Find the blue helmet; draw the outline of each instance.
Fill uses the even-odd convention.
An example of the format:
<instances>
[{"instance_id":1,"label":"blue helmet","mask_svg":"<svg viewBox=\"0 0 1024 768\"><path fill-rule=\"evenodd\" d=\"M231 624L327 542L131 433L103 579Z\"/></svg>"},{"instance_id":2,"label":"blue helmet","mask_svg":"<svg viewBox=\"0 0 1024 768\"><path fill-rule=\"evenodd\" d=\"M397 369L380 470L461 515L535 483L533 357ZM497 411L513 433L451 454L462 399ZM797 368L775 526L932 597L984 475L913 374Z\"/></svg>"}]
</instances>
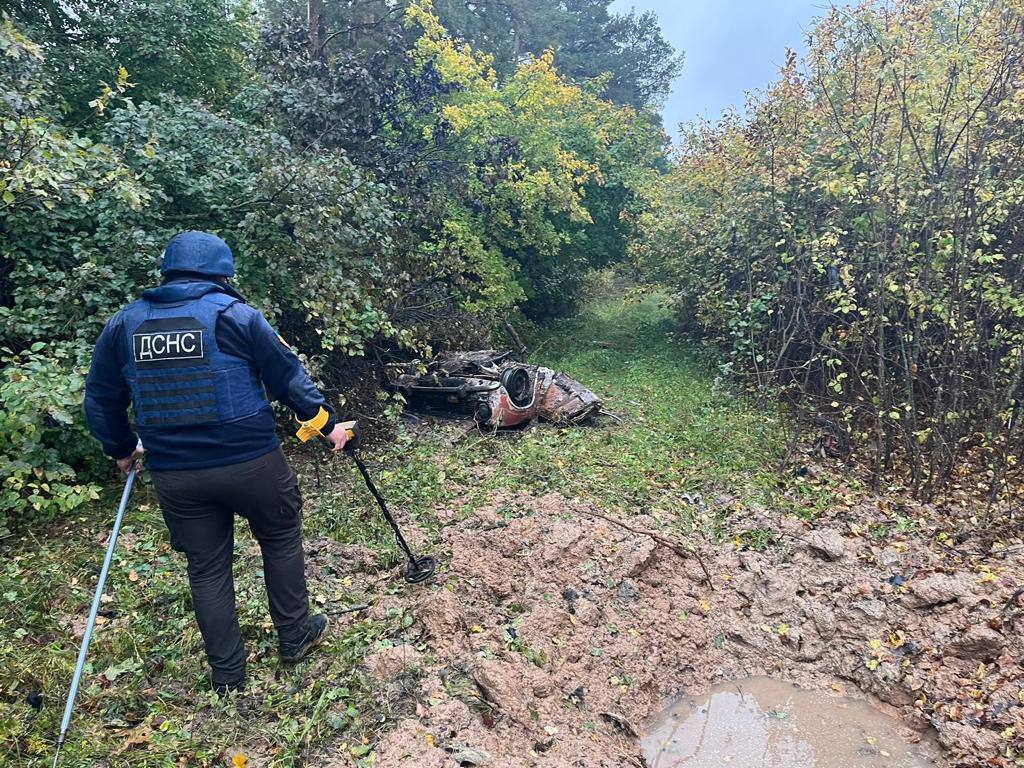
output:
<instances>
[{"instance_id":1,"label":"blue helmet","mask_svg":"<svg viewBox=\"0 0 1024 768\"><path fill-rule=\"evenodd\" d=\"M231 277L235 275L234 258L230 248L224 240L210 233L198 231L185 231L174 236L167 245L163 254L160 270L163 275L169 272L190 272L213 276Z\"/></svg>"}]
</instances>

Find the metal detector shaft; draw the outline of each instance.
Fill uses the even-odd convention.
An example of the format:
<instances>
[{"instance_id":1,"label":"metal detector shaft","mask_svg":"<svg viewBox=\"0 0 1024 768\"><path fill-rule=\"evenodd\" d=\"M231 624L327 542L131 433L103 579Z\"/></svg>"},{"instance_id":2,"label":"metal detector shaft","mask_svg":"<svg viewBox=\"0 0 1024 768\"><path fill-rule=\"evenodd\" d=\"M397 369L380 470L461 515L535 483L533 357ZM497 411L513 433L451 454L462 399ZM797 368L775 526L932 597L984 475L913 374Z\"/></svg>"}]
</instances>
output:
<instances>
[{"instance_id":1,"label":"metal detector shaft","mask_svg":"<svg viewBox=\"0 0 1024 768\"><path fill-rule=\"evenodd\" d=\"M417 559L406 542L396 522L381 495L372 480L365 465L353 450L348 450L348 454L353 460L361 474L368 489L378 504L383 514L393 531L399 544L411 562L416 563Z\"/></svg>"},{"instance_id":2,"label":"metal detector shaft","mask_svg":"<svg viewBox=\"0 0 1024 768\"><path fill-rule=\"evenodd\" d=\"M105 585L120 529L139 466L137 461L129 471L109 541L104 562L99 577L92 605L79 653L64 712L53 765L56 768L60 752L68 734L76 697L83 672Z\"/></svg>"},{"instance_id":3,"label":"metal detector shaft","mask_svg":"<svg viewBox=\"0 0 1024 768\"><path fill-rule=\"evenodd\" d=\"M364 463L356 454L355 450L359 440L358 422L352 421L342 424L348 436L344 451L350 456L357 467L367 488L371 493L392 530L400 547L408 559L408 564L404 572L404 579L411 584L418 584L428 580L436 571L436 560L428 555L417 557L412 551L382 496L374 484ZM331 442L317 429L322 443L326 449L331 450ZM300 434L300 440L304 435Z\"/></svg>"}]
</instances>

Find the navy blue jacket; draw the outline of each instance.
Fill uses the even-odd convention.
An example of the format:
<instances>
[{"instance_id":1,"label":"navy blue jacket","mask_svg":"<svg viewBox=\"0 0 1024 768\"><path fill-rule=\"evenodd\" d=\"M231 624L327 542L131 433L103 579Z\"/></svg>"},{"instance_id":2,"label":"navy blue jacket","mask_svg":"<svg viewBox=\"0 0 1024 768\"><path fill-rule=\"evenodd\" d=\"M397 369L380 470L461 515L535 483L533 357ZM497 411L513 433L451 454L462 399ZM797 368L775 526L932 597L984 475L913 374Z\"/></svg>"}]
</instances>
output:
<instances>
[{"instance_id":1,"label":"navy blue jacket","mask_svg":"<svg viewBox=\"0 0 1024 768\"><path fill-rule=\"evenodd\" d=\"M334 413L308 376L297 357L272 328L259 311L240 301L221 312L216 328L216 341L224 352L247 360L265 386L269 396L281 402L303 420L313 418L323 406L332 416L322 431L327 434L335 426ZM196 469L229 465L254 459L279 447L273 411L269 406L254 415L225 424L211 424L159 429L146 436L147 466L155 470ZM130 391L122 370L128 359L121 312L108 322L97 343L86 385L85 410L89 427L107 454L115 458L125 458L133 452L138 439L129 420ZM143 298L162 304L190 300L215 290L236 295L229 287L215 282L193 278L173 280L143 293Z\"/></svg>"}]
</instances>

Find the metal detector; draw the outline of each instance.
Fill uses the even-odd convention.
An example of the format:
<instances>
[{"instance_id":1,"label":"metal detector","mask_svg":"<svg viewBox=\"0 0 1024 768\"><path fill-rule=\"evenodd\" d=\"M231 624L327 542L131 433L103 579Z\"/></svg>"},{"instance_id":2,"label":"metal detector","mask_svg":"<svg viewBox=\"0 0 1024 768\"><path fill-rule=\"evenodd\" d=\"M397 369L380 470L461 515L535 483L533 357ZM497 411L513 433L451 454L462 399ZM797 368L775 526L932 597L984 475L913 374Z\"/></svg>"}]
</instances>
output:
<instances>
[{"instance_id":1,"label":"metal detector","mask_svg":"<svg viewBox=\"0 0 1024 768\"><path fill-rule=\"evenodd\" d=\"M400 547L406 556L408 561L403 573L404 580L411 584L419 584L429 579L436 572L436 561L432 556L426 555L418 557L414 554L405 539L394 517L372 479L364 463L356 453L360 438L358 422L353 421L342 424L348 435L348 440L343 451L353 460L359 471L367 488L376 501L384 517L390 526ZM318 433L321 443L330 450L330 444L322 434Z\"/></svg>"}]
</instances>

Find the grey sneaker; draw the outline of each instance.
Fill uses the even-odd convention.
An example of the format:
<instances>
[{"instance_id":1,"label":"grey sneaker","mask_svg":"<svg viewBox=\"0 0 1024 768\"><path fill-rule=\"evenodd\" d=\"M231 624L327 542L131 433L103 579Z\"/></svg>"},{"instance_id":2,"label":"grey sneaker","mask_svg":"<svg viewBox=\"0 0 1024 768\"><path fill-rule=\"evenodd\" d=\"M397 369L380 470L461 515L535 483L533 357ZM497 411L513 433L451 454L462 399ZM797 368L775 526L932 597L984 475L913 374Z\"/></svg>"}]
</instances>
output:
<instances>
[{"instance_id":1,"label":"grey sneaker","mask_svg":"<svg viewBox=\"0 0 1024 768\"><path fill-rule=\"evenodd\" d=\"M311 650L317 646L325 639L328 619L325 615L320 614L310 618L304 635L299 641L292 643L281 643L279 647L280 660L287 663L295 663L308 655Z\"/></svg>"}]
</instances>

